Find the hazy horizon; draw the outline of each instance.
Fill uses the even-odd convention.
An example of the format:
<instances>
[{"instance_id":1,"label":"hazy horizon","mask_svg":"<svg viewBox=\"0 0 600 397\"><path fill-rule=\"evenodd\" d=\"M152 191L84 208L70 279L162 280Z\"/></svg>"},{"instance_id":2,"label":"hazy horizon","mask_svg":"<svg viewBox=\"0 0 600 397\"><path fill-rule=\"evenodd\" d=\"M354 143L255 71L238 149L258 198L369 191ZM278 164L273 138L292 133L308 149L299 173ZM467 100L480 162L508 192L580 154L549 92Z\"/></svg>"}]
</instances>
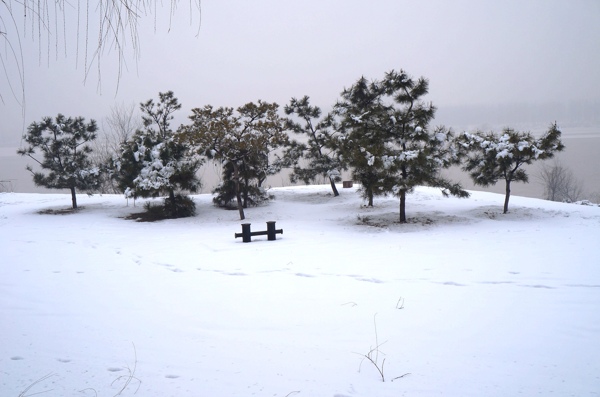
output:
<instances>
[{"instance_id":1,"label":"hazy horizon","mask_svg":"<svg viewBox=\"0 0 600 397\"><path fill-rule=\"evenodd\" d=\"M600 126L594 128L573 130L571 135L563 135L563 141L566 149L555 157L564 166L571 170L584 189L584 199L600 202L600 160L597 155L600 151ZM0 168L4 177L0 177L0 191L22 193L55 193L60 191L37 187L33 183L31 175L25 168L27 164L33 164L30 159L18 156L9 150L14 148L0 148ZM543 198L544 191L543 186L538 179L539 170L542 164L551 164L551 159L544 162L537 162L526 168L530 178L529 183L512 183L512 194L516 196ZM445 172L453 181L460 182L467 190L488 191L498 193L504 193L504 186L503 181L499 181L496 185L488 187L475 186L466 173L455 167ZM200 193L210 193L220 180L220 168L209 161L199 172L203 185ZM288 172L284 170L279 174L269 177L266 182L266 186L278 187L292 185L288 177ZM345 179L350 179L347 172Z\"/></svg>"},{"instance_id":2,"label":"hazy horizon","mask_svg":"<svg viewBox=\"0 0 600 397\"><path fill-rule=\"evenodd\" d=\"M63 31L40 43L30 31L20 31L23 57L25 106L21 107L11 96L8 82L18 81L18 71L4 50L0 55L5 62L4 75L0 75L0 149L9 156L1 156L0 180L17 179L20 188L28 178L18 172L21 159L8 153L20 145L22 135L30 123L59 113L98 120L99 126L114 106L136 104L157 97L158 93L172 90L183 106L177 116L175 126L184 123L192 108L207 105L235 107L260 99L284 106L293 97L311 96L311 102L327 113L339 97L340 92L361 77L380 80L386 71L402 69L414 77L426 77L429 81L429 94L423 98L438 108L432 127L442 124L457 130L468 129L497 130L504 127L536 131L543 130L556 120L566 139L575 130L600 127L600 2L593 0L508 0L501 2L464 0L419 2L406 0L384 0L369 4L356 0L307 1L293 3L268 0L249 2L242 0L205 0L201 2L202 20L199 32L196 18L190 21L187 3L169 15L169 6L159 7L157 17L147 15L139 23L140 55L136 61L130 42L125 43L124 67L119 78L117 52L104 53L101 64L90 63L94 53L85 56L86 36L84 31L77 32L73 19L68 19ZM574 156L575 162L584 157L588 169L600 169L600 159L587 159L585 152ZM2 38L14 38L16 33L10 26L1 25L7 32ZM0 5L0 16L5 16L7 4ZM87 58L90 75L84 85ZM23 21L14 14L20 30ZM65 15L72 18L74 10L67 10ZM574 163L572 169L584 168Z\"/></svg>"}]
</instances>

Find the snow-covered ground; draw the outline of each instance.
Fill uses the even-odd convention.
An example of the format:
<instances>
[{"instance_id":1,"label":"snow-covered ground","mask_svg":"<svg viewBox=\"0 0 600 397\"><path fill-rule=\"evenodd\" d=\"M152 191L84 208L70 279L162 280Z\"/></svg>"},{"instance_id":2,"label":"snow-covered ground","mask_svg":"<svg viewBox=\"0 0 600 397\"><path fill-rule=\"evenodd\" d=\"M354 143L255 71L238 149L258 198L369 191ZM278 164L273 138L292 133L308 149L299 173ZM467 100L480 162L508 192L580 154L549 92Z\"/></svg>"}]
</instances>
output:
<instances>
[{"instance_id":1,"label":"snow-covered ground","mask_svg":"<svg viewBox=\"0 0 600 397\"><path fill-rule=\"evenodd\" d=\"M501 214L503 195L475 192L470 199L443 198L438 191L421 187L408 197L409 224L398 225L398 200L376 197L375 208L364 208L355 189L341 189L341 197L333 198L327 186L273 188L274 201L266 206L245 211L253 230L265 230L265 221L275 220L284 233L271 242L263 235L247 245L233 235L241 230L237 212L213 208L210 195L196 195L197 217L144 224L122 218L138 210L119 196L79 196L80 212L56 216L39 212L70 207L69 195L0 193L0 396L8 396L254 396L362 396L600 396L600 208L512 197L509 215ZM370 353L385 377L385 383L375 365L364 357Z\"/></svg>"}]
</instances>

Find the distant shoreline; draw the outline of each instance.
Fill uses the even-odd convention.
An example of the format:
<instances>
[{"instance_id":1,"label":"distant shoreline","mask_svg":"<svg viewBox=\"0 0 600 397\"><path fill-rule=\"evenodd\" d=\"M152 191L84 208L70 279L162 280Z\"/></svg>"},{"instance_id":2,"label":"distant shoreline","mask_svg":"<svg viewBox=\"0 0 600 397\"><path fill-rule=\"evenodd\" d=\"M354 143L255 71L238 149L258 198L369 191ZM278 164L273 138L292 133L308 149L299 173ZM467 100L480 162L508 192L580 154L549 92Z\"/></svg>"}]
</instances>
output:
<instances>
[{"instance_id":1,"label":"distant shoreline","mask_svg":"<svg viewBox=\"0 0 600 397\"><path fill-rule=\"evenodd\" d=\"M566 147L564 152L559 153L557 157L563 164L574 172L577 178L582 180L584 188L589 196L596 195L600 196L600 155L600 127L595 127L564 128L563 141ZM31 159L16 155L16 147L0 147L0 191L12 191L18 193L60 193L64 191L46 189L35 186L30 175L25 168L28 164L32 164ZM543 186L537 181L536 176L541 163L534 163L529 170L530 182L526 184L522 183L514 183L511 190L514 195L537 198L543 198ZM463 184L467 190L487 191L499 193L504 193L504 187L501 182L488 188L473 185L468 176L458 169L453 169L446 172L452 179ZM220 177L219 172L209 163L199 171L204 185L202 193L209 193L219 181ZM286 173L281 173L267 179L267 184L274 187L291 185Z\"/></svg>"}]
</instances>

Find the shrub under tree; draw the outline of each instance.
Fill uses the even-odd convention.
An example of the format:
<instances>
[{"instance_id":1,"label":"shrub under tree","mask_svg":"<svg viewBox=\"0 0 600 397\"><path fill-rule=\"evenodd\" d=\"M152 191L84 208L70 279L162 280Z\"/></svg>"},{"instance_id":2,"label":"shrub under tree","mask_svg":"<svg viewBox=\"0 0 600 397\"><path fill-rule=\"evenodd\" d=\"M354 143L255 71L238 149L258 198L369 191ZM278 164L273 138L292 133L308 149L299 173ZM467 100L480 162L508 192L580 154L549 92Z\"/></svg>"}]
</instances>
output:
<instances>
[{"instance_id":1,"label":"shrub under tree","mask_svg":"<svg viewBox=\"0 0 600 397\"><path fill-rule=\"evenodd\" d=\"M100 171L98 167L93 165L90 156L92 151L90 144L96 137L97 125L93 119L87 124L84 118L80 117L73 118L58 114L56 118L46 117L40 123L34 122L29 126L24 138L28 146L17 151L19 155L28 156L49 173L35 172L31 166L26 167L33 175L33 180L36 186L41 186L51 189L70 189L72 201L72 208L77 209L76 190L91 192L97 188L100 182ZM40 151L43 156L43 160L38 159L36 155Z\"/></svg>"},{"instance_id":2,"label":"shrub under tree","mask_svg":"<svg viewBox=\"0 0 600 397\"><path fill-rule=\"evenodd\" d=\"M239 183L239 187L241 192L242 202L242 207L247 208L250 206L256 206L268 200L268 195L265 189L259 185L254 175L252 170L246 170L245 163L242 163L239 169L240 178ZM213 203L217 206L225 208L237 208L236 184L234 180L234 169L232 163L226 162L222 168L222 181L213 191Z\"/></svg>"}]
</instances>

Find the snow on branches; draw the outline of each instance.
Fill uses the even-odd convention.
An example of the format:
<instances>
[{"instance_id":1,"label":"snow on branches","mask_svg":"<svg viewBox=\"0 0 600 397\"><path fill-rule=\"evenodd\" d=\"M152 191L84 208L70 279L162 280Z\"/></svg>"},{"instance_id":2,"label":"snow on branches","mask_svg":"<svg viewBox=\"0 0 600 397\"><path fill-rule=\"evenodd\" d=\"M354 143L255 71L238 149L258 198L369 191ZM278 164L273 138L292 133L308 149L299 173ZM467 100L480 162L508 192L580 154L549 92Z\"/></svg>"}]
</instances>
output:
<instances>
[{"instance_id":1,"label":"snow on branches","mask_svg":"<svg viewBox=\"0 0 600 397\"><path fill-rule=\"evenodd\" d=\"M441 170L459 162L461 153L453 144L454 135L452 131L443 127L438 127L432 131L428 129L436 109L432 104L423 102L422 97L428 93L428 82L425 78L413 79L404 72L391 71L385 74L384 80L368 82L363 76L354 85L342 92L342 98L334 107L333 113L338 120L334 125L340 137L335 141L339 159L344 159L344 164L353 170L353 178L359 182L364 195L369 205L373 205L373 195L393 193L400 197L400 222L406 222L405 207L406 194L419 184L440 187L445 194L453 194L464 197L469 195L457 184L453 184L439 176Z\"/></svg>"},{"instance_id":2,"label":"snow on branches","mask_svg":"<svg viewBox=\"0 0 600 397\"><path fill-rule=\"evenodd\" d=\"M182 141L180 131L173 131L170 126L170 122L173 118L173 113L181 107L172 91L164 93L159 93L159 103L150 100L141 104L143 115L144 129L138 130L130 140L122 144L122 152L120 158L112 160L116 173L116 178L126 197L156 197L163 193L167 193L173 201L176 190L197 191L200 185L196 172L202 163L201 158L188 150L187 146Z\"/></svg>"},{"instance_id":3,"label":"snow on branches","mask_svg":"<svg viewBox=\"0 0 600 397\"><path fill-rule=\"evenodd\" d=\"M530 132L521 132L506 128L501 135L492 132L488 133L479 132L475 133L465 132L458 137L458 147L468 153L463 169L467 171L476 185L487 186L497 183L499 179L504 179L506 184L506 192L504 208L504 213L508 212L508 205L510 194L510 185L512 181L523 182L528 182L528 175L522 166L530 164L534 161L547 159L553 157L555 152L563 150L564 146L560 139L561 133L556 124L553 124L546 133L539 138L535 138Z\"/></svg>"},{"instance_id":4,"label":"snow on branches","mask_svg":"<svg viewBox=\"0 0 600 397\"><path fill-rule=\"evenodd\" d=\"M17 151L19 155L31 157L42 169L48 170L48 173L34 172L31 166L26 167L33 175L34 183L38 186L42 186L53 189L69 189L71 192L73 208L77 208L76 190L93 191L100 185L100 169L91 163L90 156L92 150L89 144L96 139L97 123L93 120L86 124L84 118L80 117L73 118L58 114L56 118L46 117L39 123L34 122L28 128L27 132L23 138L28 146ZM43 160L38 159L36 155L38 151L42 153Z\"/></svg>"}]
</instances>

